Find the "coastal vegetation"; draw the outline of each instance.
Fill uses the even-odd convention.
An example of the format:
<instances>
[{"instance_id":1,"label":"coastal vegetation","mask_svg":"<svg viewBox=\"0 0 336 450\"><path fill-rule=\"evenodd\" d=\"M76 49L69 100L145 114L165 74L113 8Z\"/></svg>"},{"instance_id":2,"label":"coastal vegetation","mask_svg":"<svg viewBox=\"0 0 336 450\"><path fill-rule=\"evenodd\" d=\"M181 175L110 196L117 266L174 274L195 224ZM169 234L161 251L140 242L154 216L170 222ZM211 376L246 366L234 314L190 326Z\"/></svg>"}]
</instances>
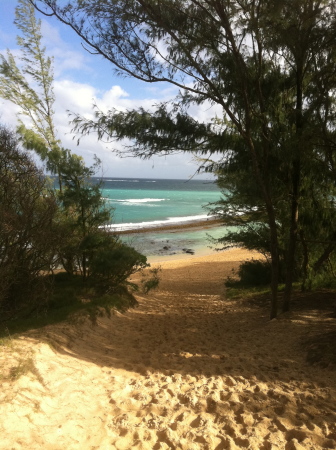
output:
<instances>
[{"instance_id":1,"label":"coastal vegetation","mask_svg":"<svg viewBox=\"0 0 336 450\"><path fill-rule=\"evenodd\" d=\"M139 109L122 112L112 109L106 114L96 108L93 121L74 114L73 126L80 136L96 132L99 139L127 141L124 151L141 158L148 158L155 154L164 155L179 151L194 153L200 160L200 170L215 173L224 198L212 206L212 211L226 223L236 228L219 240L225 245L242 245L265 254L267 264L250 263L242 267L241 274L255 273L271 286L270 318L277 316L279 284L284 286L282 311L289 310L293 283L300 283L303 290L318 285L329 286L333 284L336 245L335 214L335 95L336 79L334 74L336 10L332 1L283 0L274 4L266 0L247 2L182 1L152 2L98 2L94 0L65 4L52 0L20 0L16 12L16 24L22 34L18 39L22 54L19 66L11 53L1 57L0 95L20 106L19 132L21 143L26 149L34 150L45 163L45 167L58 179L57 206L58 256L65 270L71 274L79 272L84 280L105 278L125 281L125 277L111 274L120 265L105 264L104 275L98 273L112 254L117 261L121 245L117 238L100 231L110 214L101 198L99 186L90 184L90 178L99 169L99 159L93 167L86 167L81 158L62 147L53 120L53 81L52 60L47 57L41 43L40 23L35 19L33 6L46 14L52 14L74 29L90 48L113 63L118 72L151 83L169 82L180 90L170 103L159 104L152 110ZM206 121L199 121L191 113L193 105L216 106L216 113Z\"/></svg>"},{"instance_id":2,"label":"coastal vegetation","mask_svg":"<svg viewBox=\"0 0 336 450\"><path fill-rule=\"evenodd\" d=\"M100 164L98 158L92 167L87 167L81 157L62 147L55 128L53 106L54 101L52 60L46 56L41 41L40 22L35 20L34 7L26 0L19 0L16 10L16 25L22 33L17 39L22 53L18 64L9 50L6 57L0 54L0 95L19 106L19 125L16 132L4 126L0 126L0 276L2 281L0 288L0 313L2 323L15 319L49 317L49 322L54 317L64 318L71 312L84 309L92 313L101 307L107 309L115 307L123 308L135 304L135 299L126 291L127 280L130 275L148 266L146 257L120 241L117 235L106 231L103 226L110 221L111 212L106 206L102 197L99 183L93 183L90 178L96 174ZM48 179L37 166L29 150L33 150L44 163L46 169L57 179ZM64 271L63 275L58 273L60 269Z\"/></svg>"},{"instance_id":3,"label":"coastal vegetation","mask_svg":"<svg viewBox=\"0 0 336 450\"><path fill-rule=\"evenodd\" d=\"M306 289L318 278L330 277L333 272L335 244L335 115L336 5L332 0L265 0L247 1L181 0L113 2L96 0L63 2L55 0L29 0L43 13L53 15L72 28L83 40L90 51L101 55L112 63L118 73L150 83L169 83L178 89L177 97L150 110L142 108L121 112L112 108L107 114L96 109L93 121L75 114L73 121L74 128L80 136L96 132L99 139L132 140L124 149L137 157L148 158L155 154L165 155L178 151L189 152L204 158L201 169L216 174L226 197L217 207L217 212L226 222L240 226L240 232L230 235L229 241L262 251L267 255L271 269L271 297L270 318L277 317L279 281L285 284L282 306L284 312L289 310L293 285L298 279ZM199 121L192 113L193 107L199 105L216 110L207 121Z\"/></svg>"},{"instance_id":4,"label":"coastal vegetation","mask_svg":"<svg viewBox=\"0 0 336 450\"><path fill-rule=\"evenodd\" d=\"M2 126L0 133L0 274L2 281L0 289L0 302L1 322L13 330L11 320L24 319L26 327L30 322L43 324L63 319L71 313L82 310L87 312L92 318L102 308L109 310L116 307L121 309L135 304L135 299L127 291L127 280L130 275L148 266L146 257L120 241L118 236L107 232L101 227L105 220L104 210L100 209L101 199L97 187L79 183L77 190L69 185L66 178L62 194L52 186L41 170L37 168L31 156L21 149L16 133Z\"/></svg>"},{"instance_id":5,"label":"coastal vegetation","mask_svg":"<svg viewBox=\"0 0 336 450\"><path fill-rule=\"evenodd\" d=\"M336 7L333 2L306 0L18 0L17 17L21 27L22 61L9 54L0 63L0 94L20 107L21 119L17 131L0 124L0 448L5 449L219 449L336 449L335 395L336 391L335 229L335 63ZM223 223L234 227L220 241L230 251L166 260L158 267L148 269L147 259L104 227L111 214L93 177L99 169L99 159L89 168L79 156L63 148L53 121L52 65L40 44L40 25L34 18L33 3L46 4L83 36L87 44L116 64L119 70L149 82L167 81L182 88L174 104L160 105L157 111L98 112L92 123L76 115L74 126L81 133L98 132L99 138L133 139L132 153L145 158L152 154L168 154L178 149L200 155L203 170L215 173L224 198L210 206ZM192 106L216 106L217 116L201 124L191 114ZM146 298L138 295L138 307L119 314L137 303L132 291L139 288L145 294L159 285L158 292ZM290 312L276 320L278 298ZM170 250L170 241L164 240L164 252ZM273 290L270 311L269 283ZM324 289L303 292L318 285ZM45 167L54 175L47 178Z\"/></svg>"}]
</instances>

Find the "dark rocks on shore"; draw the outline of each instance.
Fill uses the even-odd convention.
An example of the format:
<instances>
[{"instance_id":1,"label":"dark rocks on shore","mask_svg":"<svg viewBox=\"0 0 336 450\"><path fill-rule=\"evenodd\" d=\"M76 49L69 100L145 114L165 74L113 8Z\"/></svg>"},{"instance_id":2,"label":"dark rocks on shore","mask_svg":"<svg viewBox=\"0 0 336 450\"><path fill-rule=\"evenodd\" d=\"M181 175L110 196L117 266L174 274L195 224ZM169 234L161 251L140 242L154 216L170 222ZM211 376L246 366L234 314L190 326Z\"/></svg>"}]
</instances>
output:
<instances>
[{"instance_id":1,"label":"dark rocks on shore","mask_svg":"<svg viewBox=\"0 0 336 450\"><path fill-rule=\"evenodd\" d=\"M187 249L185 248L181 250L185 253L192 254L192 255L195 254L195 251L191 249Z\"/></svg>"}]
</instances>

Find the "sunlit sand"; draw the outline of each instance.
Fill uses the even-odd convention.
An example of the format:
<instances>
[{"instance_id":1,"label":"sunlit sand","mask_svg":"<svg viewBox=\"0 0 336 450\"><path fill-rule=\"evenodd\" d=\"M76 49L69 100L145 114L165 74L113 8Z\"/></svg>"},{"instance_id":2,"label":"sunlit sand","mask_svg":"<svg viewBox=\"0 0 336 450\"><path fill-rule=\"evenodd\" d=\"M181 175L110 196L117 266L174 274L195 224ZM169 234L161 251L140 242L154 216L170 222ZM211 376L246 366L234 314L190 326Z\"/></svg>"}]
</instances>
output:
<instances>
[{"instance_id":1,"label":"sunlit sand","mask_svg":"<svg viewBox=\"0 0 336 450\"><path fill-rule=\"evenodd\" d=\"M162 279L159 289L147 295L138 295L139 306L123 314L117 313L110 318L101 317L95 327L87 320L81 324L51 326L12 343L15 349L1 348L3 374L24 355L31 356L37 370L23 375L15 382L3 381L0 396L0 449L207 449L283 449L287 450L336 448L335 373L332 367L313 366L307 363L303 343L311 333L322 332L330 319L326 316L313 310L293 312L272 321L268 320L268 305L257 305L246 300L227 300L223 281L244 259L258 256L239 249L226 252L161 261Z\"/></svg>"}]
</instances>

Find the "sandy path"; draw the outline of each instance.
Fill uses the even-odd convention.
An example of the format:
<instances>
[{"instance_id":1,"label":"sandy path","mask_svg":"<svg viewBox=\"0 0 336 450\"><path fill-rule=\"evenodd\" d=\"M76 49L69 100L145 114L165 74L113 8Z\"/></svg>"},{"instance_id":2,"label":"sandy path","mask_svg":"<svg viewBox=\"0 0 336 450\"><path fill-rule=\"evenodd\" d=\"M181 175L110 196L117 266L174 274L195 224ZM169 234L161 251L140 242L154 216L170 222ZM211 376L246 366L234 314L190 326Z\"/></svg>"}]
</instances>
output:
<instances>
[{"instance_id":1,"label":"sandy path","mask_svg":"<svg viewBox=\"0 0 336 450\"><path fill-rule=\"evenodd\" d=\"M302 347L302 339L329 324L330 318L313 310L295 313L274 321L268 321L268 310L244 301L229 301L224 298L223 280L246 254L238 249L223 254L163 263L161 288L148 296L138 296L139 307L111 318L100 318L98 326L93 327L86 323L76 328L71 325L47 328L43 336L21 339L0 353L8 368L9 354L15 365L21 356L31 357L37 370L32 370L14 382L3 381L0 396L0 449L212 449L234 449L287 450L336 448L336 424L335 405L336 393L335 372L331 367L323 369L307 365ZM40 340L52 342L52 346Z\"/></svg>"}]
</instances>

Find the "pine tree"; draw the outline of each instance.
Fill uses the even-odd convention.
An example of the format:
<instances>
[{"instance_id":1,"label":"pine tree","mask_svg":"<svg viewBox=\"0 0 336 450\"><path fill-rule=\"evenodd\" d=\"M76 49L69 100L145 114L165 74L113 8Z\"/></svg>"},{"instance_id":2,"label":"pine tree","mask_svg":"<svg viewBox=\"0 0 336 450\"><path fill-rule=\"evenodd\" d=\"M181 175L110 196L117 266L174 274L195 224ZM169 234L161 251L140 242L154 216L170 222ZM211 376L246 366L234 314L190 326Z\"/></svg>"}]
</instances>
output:
<instances>
[{"instance_id":1,"label":"pine tree","mask_svg":"<svg viewBox=\"0 0 336 450\"><path fill-rule=\"evenodd\" d=\"M8 49L6 56L0 54L0 96L20 107L18 131L22 138L22 143L27 149L35 151L46 164L46 168L53 174L58 174L60 190L62 188L62 180L60 165L67 156L67 152L61 148L61 143L57 136L54 121L54 104L55 98L53 90L53 60L46 55L46 48L42 45L41 20L36 20L34 7L26 0L19 0L15 13L15 24L21 32L21 36L17 36L17 42L22 54L16 59ZM24 121L24 117L29 120Z\"/></svg>"},{"instance_id":2,"label":"pine tree","mask_svg":"<svg viewBox=\"0 0 336 450\"><path fill-rule=\"evenodd\" d=\"M76 32L92 52L102 55L114 65L117 73L136 78L149 83L170 83L181 91L170 104L159 105L155 111L135 110L122 113L112 109L107 115L97 110L96 120L89 121L79 116L75 117L75 129L82 134L97 132L99 138L130 139L135 143L131 150L135 156L148 157L154 154L166 154L179 150L200 154L208 152L223 154L223 166L234 152L247 153L243 164L249 164L252 180L264 207L269 231L269 246L272 264L272 280L271 319L277 315L277 298L279 267L279 222L285 217L286 281L284 311L289 308L293 280L292 276L300 237L299 219L305 198L305 181L314 171L322 169L327 180L334 165L335 138L334 134L335 112L336 8L333 0L139 0L124 1L114 0L94 0L63 2L56 0L31 0L43 12L54 15ZM207 123L197 122L191 115L192 106L215 104L220 115ZM278 194L274 178L283 183L283 200L280 214Z\"/></svg>"}]
</instances>

